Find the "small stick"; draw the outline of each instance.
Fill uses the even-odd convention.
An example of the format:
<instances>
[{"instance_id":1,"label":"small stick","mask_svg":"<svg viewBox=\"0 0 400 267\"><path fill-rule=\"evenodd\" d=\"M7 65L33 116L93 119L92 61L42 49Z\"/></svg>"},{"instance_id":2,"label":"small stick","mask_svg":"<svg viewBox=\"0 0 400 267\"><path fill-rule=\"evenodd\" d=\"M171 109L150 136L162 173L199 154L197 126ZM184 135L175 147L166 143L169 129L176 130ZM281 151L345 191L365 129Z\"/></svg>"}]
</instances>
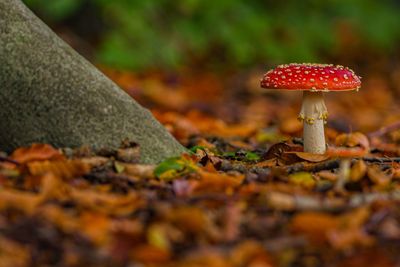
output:
<instances>
[{"instance_id":1,"label":"small stick","mask_svg":"<svg viewBox=\"0 0 400 267\"><path fill-rule=\"evenodd\" d=\"M374 162L383 163L400 162L400 157L363 157L361 159L367 162Z\"/></svg>"},{"instance_id":2,"label":"small stick","mask_svg":"<svg viewBox=\"0 0 400 267\"><path fill-rule=\"evenodd\" d=\"M332 159L334 160L329 160L318 163L313 164L301 162L302 163L297 163L283 168L285 169L288 174L298 172L304 171L313 172L317 172L323 170L329 170L334 169L339 167L340 161L339 159Z\"/></svg>"},{"instance_id":3,"label":"small stick","mask_svg":"<svg viewBox=\"0 0 400 267\"><path fill-rule=\"evenodd\" d=\"M333 159L313 164L309 163L302 162L293 164L282 168L283 169L289 174L297 172L305 171L312 172L316 172L324 170L330 170L338 168L340 164L340 160L338 157L337 159ZM357 160L363 160L367 162L373 163L377 163L386 164L396 162L396 163L400 163L400 157L363 157L359 158L355 158L351 160L352 163Z\"/></svg>"},{"instance_id":4,"label":"small stick","mask_svg":"<svg viewBox=\"0 0 400 267\"><path fill-rule=\"evenodd\" d=\"M295 195L278 192L269 192L267 196L267 202L269 207L275 210L294 211L308 211L331 212L345 211L351 209L370 204L377 200L383 200L400 201L400 190L395 190L395 191L383 193L358 193L346 198L325 198L309 196Z\"/></svg>"}]
</instances>

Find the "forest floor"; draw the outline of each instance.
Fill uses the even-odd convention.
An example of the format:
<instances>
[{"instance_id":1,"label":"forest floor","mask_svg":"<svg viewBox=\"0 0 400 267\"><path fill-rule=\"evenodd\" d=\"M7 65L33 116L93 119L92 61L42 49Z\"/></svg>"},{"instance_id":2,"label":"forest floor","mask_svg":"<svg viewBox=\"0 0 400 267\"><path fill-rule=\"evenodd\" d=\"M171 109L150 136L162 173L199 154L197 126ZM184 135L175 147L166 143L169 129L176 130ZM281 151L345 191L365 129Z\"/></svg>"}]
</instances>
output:
<instances>
[{"instance_id":1,"label":"forest floor","mask_svg":"<svg viewBox=\"0 0 400 267\"><path fill-rule=\"evenodd\" d=\"M86 148L58 150L44 143L18 149L9 155L3 153L0 158L0 266L122 266L247 267L288 266L400 266L400 260L400 114L395 91L384 77L374 76L364 79L360 92L327 93L326 101L330 115L325 134L330 148L337 156L318 156L302 152L302 124L296 120L302 94L265 91L259 89L260 72L255 71L242 76L227 75L222 81L214 74L167 75L158 73L143 75L105 70L108 75L143 105L150 108L157 119L189 150L186 155L166 160L158 165L139 165L140 147L128 141L123 142L119 150L104 149L96 151ZM351 162L350 169L343 169L345 159Z\"/></svg>"}]
</instances>

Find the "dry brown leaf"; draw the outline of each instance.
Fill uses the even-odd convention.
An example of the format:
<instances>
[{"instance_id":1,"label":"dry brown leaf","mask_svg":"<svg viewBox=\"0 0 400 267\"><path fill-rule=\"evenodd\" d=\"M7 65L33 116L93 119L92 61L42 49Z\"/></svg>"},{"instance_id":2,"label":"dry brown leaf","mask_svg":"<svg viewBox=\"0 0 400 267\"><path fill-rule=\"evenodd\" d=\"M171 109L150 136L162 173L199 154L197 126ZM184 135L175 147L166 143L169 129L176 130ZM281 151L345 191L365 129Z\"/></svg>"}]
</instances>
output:
<instances>
[{"instance_id":1,"label":"dry brown leaf","mask_svg":"<svg viewBox=\"0 0 400 267\"><path fill-rule=\"evenodd\" d=\"M97 245L104 245L108 243L110 236L109 234L111 223L110 217L105 214L94 213L90 212L83 212L79 218L79 229L86 237Z\"/></svg>"},{"instance_id":2,"label":"dry brown leaf","mask_svg":"<svg viewBox=\"0 0 400 267\"><path fill-rule=\"evenodd\" d=\"M244 178L244 174L232 175L227 174L223 173L219 173L209 172L199 169L198 173L200 177L199 180L194 183L193 188L193 193L208 192L206 193L215 192L224 192L228 194L232 193L233 190L241 185Z\"/></svg>"},{"instance_id":3,"label":"dry brown leaf","mask_svg":"<svg viewBox=\"0 0 400 267\"><path fill-rule=\"evenodd\" d=\"M330 156L325 154L316 154L305 152L284 152L287 153L293 153L300 158L307 161L312 162L321 162L326 160L330 158Z\"/></svg>"},{"instance_id":4,"label":"dry brown leaf","mask_svg":"<svg viewBox=\"0 0 400 267\"><path fill-rule=\"evenodd\" d=\"M40 196L40 201L43 202L53 199L61 201L74 201L79 208L110 215L126 215L131 213L144 204L143 200L134 192L124 195L113 194L99 190L89 190L91 189L84 190L75 188L65 183L58 177L51 173L48 173L43 176L43 181L42 190Z\"/></svg>"},{"instance_id":5,"label":"dry brown leaf","mask_svg":"<svg viewBox=\"0 0 400 267\"><path fill-rule=\"evenodd\" d=\"M359 132L353 132L355 133L345 134L341 134L336 137L335 142L336 146L354 147L358 146L368 151L370 146L368 138L363 134Z\"/></svg>"},{"instance_id":6,"label":"dry brown leaf","mask_svg":"<svg viewBox=\"0 0 400 267\"><path fill-rule=\"evenodd\" d=\"M116 152L116 159L123 162L130 163L138 163L140 160L140 146L136 143L125 140L122 144L121 148L119 148Z\"/></svg>"},{"instance_id":7,"label":"dry brown leaf","mask_svg":"<svg viewBox=\"0 0 400 267\"><path fill-rule=\"evenodd\" d=\"M87 165L91 167L90 168L98 167L102 166L106 164L110 161L110 159L106 157L97 156L93 156L93 157L80 158L80 160L82 163Z\"/></svg>"},{"instance_id":8,"label":"dry brown leaf","mask_svg":"<svg viewBox=\"0 0 400 267\"><path fill-rule=\"evenodd\" d=\"M172 267L178 266L179 267L206 267L204 266L211 267L232 267L232 264L222 254L212 250L201 250L196 253L195 253L188 255L176 265L169 265Z\"/></svg>"},{"instance_id":9,"label":"dry brown leaf","mask_svg":"<svg viewBox=\"0 0 400 267\"><path fill-rule=\"evenodd\" d=\"M277 210L290 211L291 211L295 210L296 206L296 202L294 197L285 193L277 192L269 192L266 197L267 199L267 204Z\"/></svg>"},{"instance_id":10,"label":"dry brown leaf","mask_svg":"<svg viewBox=\"0 0 400 267\"><path fill-rule=\"evenodd\" d=\"M303 147L298 145L283 143L278 143L271 146L263 157L263 159L271 159L275 158L284 163L285 164L292 164L297 162L302 161L296 154L292 153L286 153L289 152L299 152L303 151Z\"/></svg>"},{"instance_id":11,"label":"dry brown leaf","mask_svg":"<svg viewBox=\"0 0 400 267\"><path fill-rule=\"evenodd\" d=\"M261 244L255 241L245 240L240 243L231 251L230 260L232 266L253 266L268 267L272 267L276 265L273 263L272 258L267 252Z\"/></svg>"},{"instance_id":12,"label":"dry brown leaf","mask_svg":"<svg viewBox=\"0 0 400 267\"><path fill-rule=\"evenodd\" d=\"M32 214L40 203L41 199L39 195L28 192L14 190L12 189L0 189L0 210L14 209L22 211L28 214Z\"/></svg>"},{"instance_id":13,"label":"dry brown leaf","mask_svg":"<svg viewBox=\"0 0 400 267\"><path fill-rule=\"evenodd\" d=\"M317 173L317 175L323 179L325 179L331 181L336 181L338 178L338 174L331 171L324 170Z\"/></svg>"},{"instance_id":14,"label":"dry brown leaf","mask_svg":"<svg viewBox=\"0 0 400 267\"><path fill-rule=\"evenodd\" d=\"M27 247L23 245L0 236L0 266L5 267L26 267L30 265L31 261L31 256Z\"/></svg>"},{"instance_id":15,"label":"dry brown leaf","mask_svg":"<svg viewBox=\"0 0 400 267\"><path fill-rule=\"evenodd\" d=\"M277 166L277 162L276 158L272 158L272 159L265 160L260 162L257 162L257 163L253 165L255 166L260 167L273 167Z\"/></svg>"},{"instance_id":16,"label":"dry brown leaf","mask_svg":"<svg viewBox=\"0 0 400 267\"><path fill-rule=\"evenodd\" d=\"M149 179L154 178L154 170L156 166L154 165L134 164L120 163L124 168L123 173L125 174L134 176L139 177L143 179Z\"/></svg>"},{"instance_id":17,"label":"dry brown leaf","mask_svg":"<svg viewBox=\"0 0 400 267\"><path fill-rule=\"evenodd\" d=\"M148 265L157 264L154 266L164 266L162 265L167 264L171 257L169 250L165 250L155 246L144 244L142 245L136 246L132 249L131 254L132 259L135 261Z\"/></svg>"},{"instance_id":18,"label":"dry brown leaf","mask_svg":"<svg viewBox=\"0 0 400 267\"><path fill-rule=\"evenodd\" d=\"M328 236L329 232L334 230L338 228L339 223L338 218L332 215L316 212L304 212L295 215L292 220L290 227L291 231L298 234L302 234L306 236L310 241L318 244L322 244L328 242Z\"/></svg>"},{"instance_id":19,"label":"dry brown leaf","mask_svg":"<svg viewBox=\"0 0 400 267\"><path fill-rule=\"evenodd\" d=\"M80 226L79 222L78 217L74 216L71 214L66 212L60 207L54 204L48 204L40 207L37 212L38 216L39 216L45 219L58 227L58 228L67 233L73 233L78 230Z\"/></svg>"},{"instance_id":20,"label":"dry brown leaf","mask_svg":"<svg viewBox=\"0 0 400 267\"><path fill-rule=\"evenodd\" d=\"M342 250L348 250L358 245L363 246L370 246L374 243L374 239L369 235L368 235L364 229L364 225L367 221L370 215L370 211L367 207L364 207L353 210L345 215L340 216L338 228L334 229L328 233L329 239L330 244L337 249Z\"/></svg>"},{"instance_id":21,"label":"dry brown leaf","mask_svg":"<svg viewBox=\"0 0 400 267\"><path fill-rule=\"evenodd\" d=\"M367 173L370 180L375 184L381 187L384 187L390 184L391 180L391 176L388 175L382 171L378 165L372 165L367 168Z\"/></svg>"},{"instance_id":22,"label":"dry brown leaf","mask_svg":"<svg viewBox=\"0 0 400 267\"><path fill-rule=\"evenodd\" d=\"M120 216L129 215L144 204L143 200L139 198L139 197L136 193L132 192L126 195L121 195L106 193L101 193L97 191L91 190L79 190L74 188L70 188L70 199L77 203L78 207L89 210L105 214L112 215Z\"/></svg>"},{"instance_id":23,"label":"dry brown leaf","mask_svg":"<svg viewBox=\"0 0 400 267\"><path fill-rule=\"evenodd\" d=\"M33 161L50 160L61 160L65 158L60 151L56 149L50 145L46 144L33 144L29 147L24 147L16 149L11 155L10 158L22 164Z\"/></svg>"},{"instance_id":24,"label":"dry brown leaf","mask_svg":"<svg viewBox=\"0 0 400 267\"><path fill-rule=\"evenodd\" d=\"M180 207L173 210L167 215L167 219L177 226L177 228L192 233L199 233L203 232L206 227L207 227L208 223L206 215L203 210L193 206L189 207Z\"/></svg>"},{"instance_id":25,"label":"dry brown leaf","mask_svg":"<svg viewBox=\"0 0 400 267\"><path fill-rule=\"evenodd\" d=\"M44 161L34 161L27 163L27 167L30 173L31 174L37 176L43 175L50 172L57 176L61 177L63 179L69 179L73 178L78 177L89 172L91 167L83 161L79 160L54 160L52 161L46 160Z\"/></svg>"},{"instance_id":26,"label":"dry brown leaf","mask_svg":"<svg viewBox=\"0 0 400 267\"><path fill-rule=\"evenodd\" d=\"M295 215L290 226L293 232L304 234L309 240L318 244L329 243L335 248L341 250L348 250L358 245L367 246L371 245L375 240L364 231L363 227L370 215L370 211L366 208L360 208L340 216L335 216L324 213L306 212Z\"/></svg>"},{"instance_id":27,"label":"dry brown leaf","mask_svg":"<svg viewBox=\"0 0 400 267\"><path fill-rule=\"evenodd\" d=\"M41 202L46 202L47 200L51 200L53 199L62 201L66 201L69 199L70 193L70 187L65 183L63 181L60 176L55 176L53 173L49 172L45 174L41 177L42 186L41 184L40 198Z\"/></svg>"}]
</instances>

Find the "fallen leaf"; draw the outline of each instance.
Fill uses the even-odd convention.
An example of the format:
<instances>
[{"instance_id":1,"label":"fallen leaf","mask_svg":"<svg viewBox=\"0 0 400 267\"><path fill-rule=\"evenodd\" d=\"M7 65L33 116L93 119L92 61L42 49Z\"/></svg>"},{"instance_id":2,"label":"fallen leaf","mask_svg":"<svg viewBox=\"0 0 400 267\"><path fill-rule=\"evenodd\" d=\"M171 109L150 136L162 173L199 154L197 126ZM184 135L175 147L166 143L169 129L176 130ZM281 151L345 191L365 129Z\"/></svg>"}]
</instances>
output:
<instances>
[{"instance_id":1,"label":"fallen leaf","mask_svg":"<svg viewBox=\"0 0 400 267\"><path fill-rule=\"evenodd\" d=\"M366 175L367 171L367 166L363 160L357 160L352 166L350 172L350 181L354 182L358 182L360 180Z\"/></svg>"},{"instance_id":2,"label":"fallen leaf","mask_svg":"<svg viewBox=\"0 0 400 267\"><path fill-rule=\"evenodd\" d=\"M306 188L311 189L316 185L316 182L311 173L307 172L296 172L298 173L291 174L288 176L290 184L291 183L297 185L299 185Z\"/></svg>"},{"instance_id":3,"label":"fallen leaf","mask_svg":"<svg viewBox=\"0 0 400 267\"><path fill-rule=\"evenodd\" d=\"M328 214L317 212L303 212L294 216L291 222L290 227L291 231L298 234L302 234L306 236L311 242L318 244L323 244L328 242L328 233L336 229L339 224L339 220L335 216Z\"/></svg>"},{"instance_id":4,"label":"fallen leaf","mask_svg":"<svg viewBox=\"0 0 400 267\"><path fill-rule=\"evenodd\" d=\"M161 264L165 264L170 260L171 256L169 251L160 248L152 245L142 244L144 245L139 245L134 247L131 252L131 256L134 261L142 263L147 265L154 264L160 265Z\"/></svg>"},{"instance_id":5,"label":"fallen leaf","mask_svg":"<svg viewBox=\"0 0 400 267\"><path fill-rule=\"evenodd\" d=\"M391 176L388 175L382 171L381 171L379 166L377 165L371 165L373 166L369 166L367 170L367 174L370 180L375 184L381 187L384 187L390 184L391 180Z\"/></svg>"},{"instance_id":6,"label":"fallen leaf","mask_svg":"<svg viewBox=\"0 0 400 267\"><path fill-rule=\"evenodd\" d=\"M227 194L231 194L233 190L241 185L244 179L244 175L241 174L237 175L229 175L224 173L220 173L208 172L201 170L199 170L199 180L194 183L193 188L193 193L204 193L219 192L223 192Z\"/></svg>"},{"instance_id":7,"label":"fallen leaf","mask_svg":"<svg viewBox=\"0 0 400 267\"><path fill-rule=\"evenodd\" d=\"M292 164L301 161L301 160L296 154L287 152L300 152L304 149L303 148L302 146L284 143L278 143L271 146L263 157L266 160L276 158L281 161L285 164Z\"/></svg>"},{"instance_id":8,"label":"fallen leaf","mask_svg":"<svg viewBox=\"0 0 400 267\"><path fill-rule=\"evenodd\" d=\"M194 172L198 169L197 165L188 157L176 157L167 159L159 164L154 170L154 175L159 179L168 181L180 176Z\"/></svg>"},{"instance_id":9,"label":"fallen leaf","mask_svg":"<svg viewBox=\"0 0 400 267\"><path fill-rule=\"evenodd\" d=\"M336 137L335 142L336 146L354 147L358 146L362 148L367 151L368 151L370 146L368 138L363 134L359 132L353 132L355 133L345 134L341 134Z\"/></svg>"},{"instance_id":10,"label":"fallen leaf","mask_svg":"<svg viewBox=\"0 0 400 267\"><path fill-rule=\"evenodd\" d=\"M190 233L196 234L200 234L205 230L208 225L207 218L204 211L194 206L187 206L185 207L180 207L172 210L167 216L168 220L172 222L178 228Z\"/></svg>"},{"instance_id":11,"label":"fallen leaf","mask_svg":"<svg viewBox=\"0 0 400 267\"><path fill-rule=\"evenodd\" d=\"M287 153L293 153L300 158L310 162L321 162L326 160L330 158L330 156L325 154L316 154L305 152L284 152Z\"/></svg>"},{"instance_id":12,"label":"fallen leaf","mask_svg":"<svg viewBox=\"0 0 400 267\"><path fill-rule=\"evenodd\" d=\"M40 196L29 192L19 191L11 189L0 189L0 210L14 209L22 211L28 214L32 214L35 210L35 209L40 203Z\"/></svg>"},{"instance_id":13,"label":"fallen leaf","mask_svg":"<svg viewBox=\"0 0 400 267\"><path fill-rule=\"evenodd\" d=\"M29 247L25 246L24 244L20 244L12 240L8 239L4 237L0 237L0 265L5 267L9 266L16 267L25 267L30 265L31 261L31 256L29 252Z\"/></svg>"},{"instance_id":14,"label":"fallen leaf","mask_svg":"<svg viewBox=\"0 0 400 267\"><path fill-rule=\"evenodd\" d=\"M170 243L167 232L168 230L164 225L160 224L153 224L152 226L151 224L147 230L147 240L150 245L154 246L163 250L168 251L170 248Z\"/></svg>"},{"instance_id":15,"label":"fallen leaf","mask_svg":"<svg viewBox=\"0 0 400 267\"><path fill-rule=\"evenodd\" d=\"M64 157L59 150L56 149L50 145L46 144L33 144L29 147L24 147L16 149L11 155L10 158L22 164L24 164L32 161L53 160L60 160L64 159Z\"/></svg>"},{"instance_id":16,"label":"fallen leaf","mask_svg":"<svg viewBox=\"0 0 400 267\"><path fill-rule=\"evenodd\" d=\"M329 240L330 244L337 249L345 251L353 248L356 246L371 246L374 242L374 238L367 233L364 228L364 225L367 221L370 215L370 210L366 207L362 207L351 211L339 217L339 224L337 228L332 231L328 232Z\"/></svg>"},{"instance_id":17,"label":"fallen leaf","mask_svg":"<svg viewBox=\"0 0 400 267\"><path fill-rule=\"evenodd\" d=\"M261 244L255 241L245 240L240 243L231 251L230 255L229 260L233 266L247 266L272 267L276 266L273 261L271 256L265 249Z\"/></svg>"},{"instance_id":18,"label":"fallen leaf","mask_svg":"<svg viewBox=\"0 0 400 267\"><path fill-rule=\"evenodd\" d=\"M316 174L323 179L330 180L328 181L333 181L333 182L337 180L338 178L338 177L337 173L335 173L331 171L323 170L325 171L321 171Z\"/></svg>"},{"instance_id":19,"label":"fallen leaf","mask_svg":"<svg viewBox=\"0 0 400 267\"><path fill-rule=\"evenodd\" d=\"M110 229L111 224L110 219L106 214L95 213L89 212L83 212L79 218L79 229L84 235L88 239L98 245L103 245L108 243L110 237L108 233Z\"/></svg>"},{"instance_id":20,"label":"fallen leaf","mask_svg":"<svg viewBox=\"0 0 400 267\"><path fill-rule=\"evenodd\" d=\"M140 147L137 143L133 142L128 142L130 141L127 140L123 141L121 146L116 152L116 159L123 162L130 163L139 163L140 159Z\"/></svg>"},{"instance_id":21,"label":"fallen leaf","mask_svg":"<svg viewBox=\"0 0 400 267\"><path fill-rule=\"evenodd\" d=\"M30 174L37 176L43 175L49 172L64 179L68 179L83 175L90 171L90 166L84 162L80 160L54 160L52 161L46 160L42 161L32 161L26 164Z\"/></svg>"}]
</instances>

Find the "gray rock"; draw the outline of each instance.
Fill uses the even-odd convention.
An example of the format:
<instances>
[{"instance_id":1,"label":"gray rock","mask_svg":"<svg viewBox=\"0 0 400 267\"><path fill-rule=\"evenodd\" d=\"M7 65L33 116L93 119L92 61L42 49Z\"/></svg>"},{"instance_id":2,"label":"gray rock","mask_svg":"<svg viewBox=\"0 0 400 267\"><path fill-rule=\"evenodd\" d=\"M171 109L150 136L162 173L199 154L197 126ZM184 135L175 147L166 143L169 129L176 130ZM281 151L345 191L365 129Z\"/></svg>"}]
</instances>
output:
<instances>
[{"instance_id":1,"label":"gray rock","mask_svg":"<svg viewBox=\"0 0 400 267\"><path fill-rule=\"evenodd\" d=\"M185 150L148 111L139 105L127 94L57 36L19 0L0 0L0 149L8 152L18 147L37 142L49 143L57 147L77 147L86 144L95 148L119 146L124 138L140 143L142 153L141 160L146 163L156 163L167 157L179 155Z\"/></svg>"}]
</instances>

